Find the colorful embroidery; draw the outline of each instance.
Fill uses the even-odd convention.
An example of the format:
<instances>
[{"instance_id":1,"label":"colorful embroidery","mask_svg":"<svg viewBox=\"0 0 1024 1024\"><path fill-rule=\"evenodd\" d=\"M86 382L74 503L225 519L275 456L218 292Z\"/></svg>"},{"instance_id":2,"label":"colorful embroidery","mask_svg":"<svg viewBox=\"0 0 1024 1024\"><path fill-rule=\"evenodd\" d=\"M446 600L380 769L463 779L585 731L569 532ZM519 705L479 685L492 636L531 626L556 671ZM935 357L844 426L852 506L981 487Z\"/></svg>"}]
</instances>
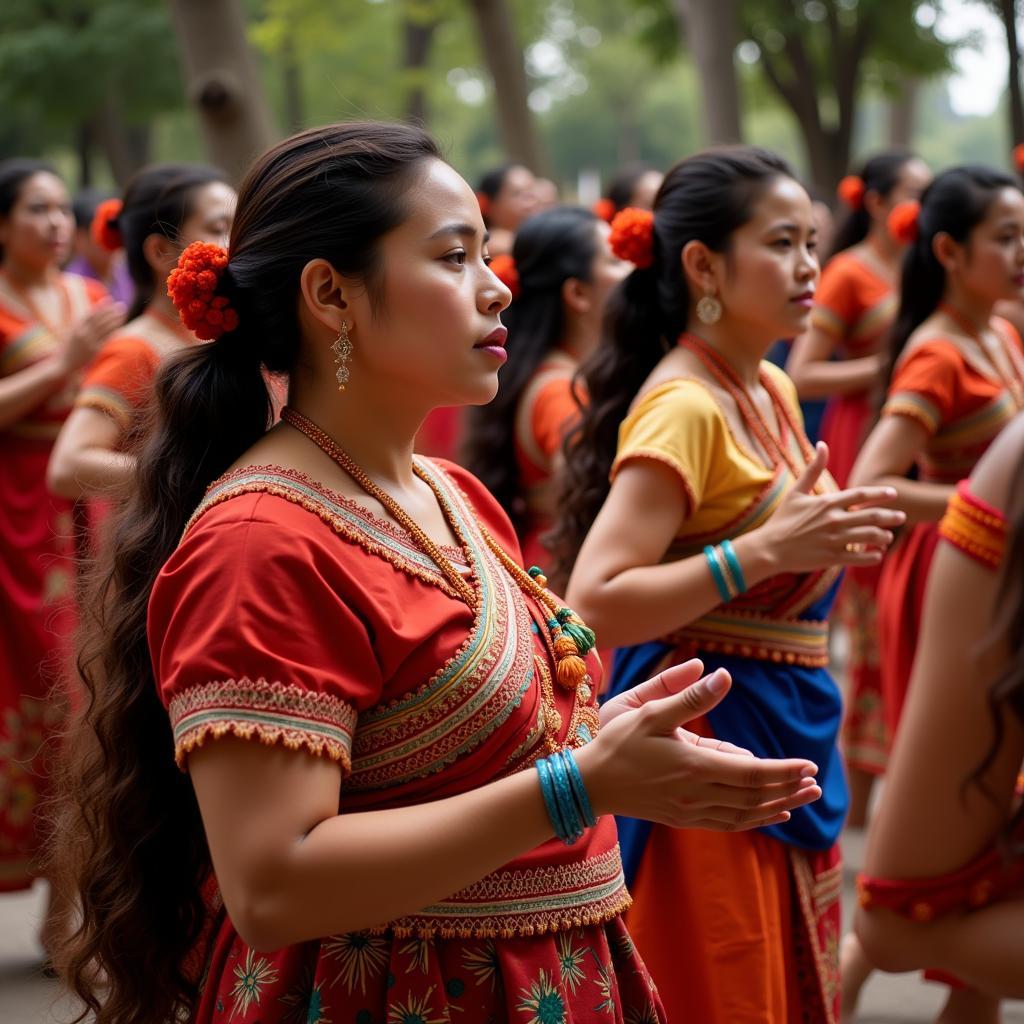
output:
<instances>
[{"instance_id":1,"label":"colorful embroidery","mask_svg":"<svg viewBox=\"0 0 1024 1024\"><path fill-rule=\"evenodd\" d=\"M1005 553L1007 526L1005 517L998 510L977 498L970 492L967 481L962 481L951 498L946 513L939 526L939 535L964 553L989 569L999 569Z\"/></svg>"},{"instance_id":2,"label":"colorful embroidery","mask_svg":"<svg viewBox=\"0 0 1024 1024\"><path fill-rule=\"evenodd\" d=\"M215 681L191 687L171 700L169 710L174 735L176 763L184 770L187 755L208 739L231 735L270 744L279 743L292 750L306 749L312 754L340 762L346 771L350 770L352 739L358 713L353 707L334 695L310 691L300 687L261 679L253 681L244 678L240 680Z\"/></svg>"},{"instance_id":3,"label":"colorful embroidery","mask_svg":"<svg viewBox=\"0 0 1024 1024\"><path fill-rule=\"evenodd\" d=\"M447 1012L442 1011L443 1015L437 1016L438 1011L433 1007L432 998L435 986L430 986L424 993L408 996L406 1000L393 1003L388 1009L387 1024L449 1024L449 1018Z\"/></svg>"},{"instance_id":4,"label":"colorful embroidery","mask_svg":"<svg viewBox=\"0 0 1024 1024\"><path fill-rule=\"evenodd\" d=\"M828 640L828 622L791 618L771 618L732 610L727 606L708 614L668 638L668 642L679 645L688 643L701 650L788 664L796 664L814 667L826 667L829 663Z\"/></svg>"},{"instance_id":5,"label":"colorful embroidery","mask_svg":"<svg viewBox=\"0 0 1024 1024\"><path fill-rule=\"evenodd\" d=\"M333 984L344 983L347 992L351 995L357 984L362 993L366 992L367 981L382 972L387 963L389 944L385 939L367 932L354 932L340 935L327 940L323 944L323 952L328 958L337 960L340 964L340 968L334 979Z\"/></svg>"},{"instance_id":6,"label":"colorful embroidery","mask_svg":"<svg viewBox=\"0 0 1024 1024\"><path fill-rule=\"evenodd\" d=\"M229 1019L233 1019L238 1014L245 1015L251 1006L259 1004L262 996L264 987L278 981L278 972L268 960L254 954L253 950L248 949L244 963L234 968L236 983L230 994L235 1001Z\"/></svg>"},{"instance_id":7,"label":"colorful embroidery","mask_svg":"<svg viewBox=\"0 0 1024 1024\"><path fill-rule=\"evenodd\" d=\"M518 1010L528 1015L527 1024L565 1024L566 1020L565 1002L561 993L546 971L541 968L535 981L527 988L521 989Z\"/></svg>"},{"instance_id":8,"label":"colorful embroidery","mask_svg":"<svg viewBox=\"0 0 1024 1024\"><path fill-rule=\"evenodd\" d=\"M588 950L584 947L575 945L572 932L559 934L557 942L560 976L561 982L570 992L575 993L577 987L586 977L586 973L583 967Z\"/></svg>"}]
</instances>

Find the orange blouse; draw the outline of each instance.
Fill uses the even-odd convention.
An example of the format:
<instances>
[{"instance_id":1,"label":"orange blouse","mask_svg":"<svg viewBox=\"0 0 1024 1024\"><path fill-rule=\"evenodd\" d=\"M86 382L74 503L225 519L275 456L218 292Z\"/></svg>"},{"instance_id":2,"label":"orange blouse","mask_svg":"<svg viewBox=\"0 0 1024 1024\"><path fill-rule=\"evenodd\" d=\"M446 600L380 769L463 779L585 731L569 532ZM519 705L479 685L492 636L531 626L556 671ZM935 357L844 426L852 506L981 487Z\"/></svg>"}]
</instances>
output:
<instances>
[{"instance_id":1,"label":"orange blouse","mask_svg":"<svg viewBox=\"0 0 1024 1024\"><path fill-rule=\"evenodd\" d=\"M836 255L824 268L815 298L815 307L812 314L812 325L834 337L844 358L864 356L878 350L897 313L898 300L891 283L882 278L854 253L845 251Z\"/></svg>"}]
</instances>

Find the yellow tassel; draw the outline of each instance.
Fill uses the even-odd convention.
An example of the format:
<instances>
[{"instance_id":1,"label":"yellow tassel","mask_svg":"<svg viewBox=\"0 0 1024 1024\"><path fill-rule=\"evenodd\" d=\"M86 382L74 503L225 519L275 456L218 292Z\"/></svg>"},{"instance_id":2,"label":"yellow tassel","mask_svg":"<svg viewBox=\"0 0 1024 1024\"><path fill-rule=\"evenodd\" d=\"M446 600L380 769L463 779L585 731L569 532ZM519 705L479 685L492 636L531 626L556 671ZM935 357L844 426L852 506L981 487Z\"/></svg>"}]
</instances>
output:
<instances>
[{"instance_id":1,"label":"yellow tassel","mask_svg":"<svg viewBox=\"0 0 1024 1024\"><path fill-rule=\"evenodd\" d=\"M585 661L576 654L572 654L559 659L556 666L556 674L559 684L570 689L576 689L583 681L587 674L587 667Z\"/></svg>"}]
</instances>

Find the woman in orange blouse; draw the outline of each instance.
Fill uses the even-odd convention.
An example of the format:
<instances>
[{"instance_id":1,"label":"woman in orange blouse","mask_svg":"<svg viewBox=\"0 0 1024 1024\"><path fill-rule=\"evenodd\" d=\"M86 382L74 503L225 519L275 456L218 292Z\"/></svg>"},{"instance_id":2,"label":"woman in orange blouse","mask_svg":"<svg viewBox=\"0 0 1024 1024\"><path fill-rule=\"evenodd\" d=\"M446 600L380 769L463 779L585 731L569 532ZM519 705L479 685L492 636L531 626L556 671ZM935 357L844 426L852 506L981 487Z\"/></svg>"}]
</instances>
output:
<instances>
[{"instance_id":1,"label":"woman in orange blouse","mask_svg":"<svg viewBox=\"0 0 1024 1024\"><path fill-rule=\"evenodd\" d=\"M1024 750L1024 717L1021 710L1024 553L1024 416L1018 416L981 459L969 482L961 482L938 531L940 539L927 587L919 648L900 731L890 763L885 793L872 826L855 928L871 960L884 970L939 969L970 984L978 994L960 1020L974 1024L998 1021L998 997L1024 997L1020 965L1023 957L1020 895L1024 885L1024 863L1017 848L1007 857L1002 840L1021 837L1021 819L1016 784Z\"/></svg>"},{"instance_id":2,"label":"woman in orange blouse","mask_svg":"<svg viewBox=\"0 0 1024 1024\"><path fill-rule=\"evenodd\" d=\"M512 286L513 301L504 318L509 331L509 362L502 371L497 399L472 411L465 464L501 502L516 527L527 565L548 565L549 557L541 537L550 527L554 511L555 475L565 435L576 421L581 407L572 381L578 366L598 345L606 298L617 283L628 273L631 265L616 258L609 247L609 226L583 208L562 207L536 215L525 223L517 236L513 257L497 257L494 268Z\"/></svg>"},{"instance_id":3,"label":"woman in orange blouse","mask_svg":"<svg viewBox=\"0 0 1024 1024\"><path fill-rule=\"evenodd\" d=\"M157 378L158 420L139 462L132 498L116 521L112 571L100 584L81 664L93 696L71 763L61 855L82 908L78 933L65 948L64 971L103 1024L287 1021L664 1021L654 986L620 923L627 896L611 814L618 810L715 830L778 822L820 794L805 759L761 760L683 733L677 726L718 702L726 677L680 690L701 671L695 663L665 673L627 698L596 709L600 671L590 631L522 566L510 521L478 481L451 463L413 456L413 438L431 408L492 400L505 354L499 317L511 295L489 268L485 230L474 194L424 132L412 126L352 123L308 130L259 158L241 188L229 251L197 242L185 250L170 283L185 322L212 343L187 349L166 364ZM290 373L289 404L275 426L261 368Z\"/></svg>"},{"instance_id":4,"label":"woman in orange blouse","mask_svg":"<svg viewBox=\"0 0 1024 1024\"><path fill-rule=\"evenodd\" d=\"M56 442L47 472L51 490L66 498L101 497L123 489L134 471L135 455L130 451L132 436L140 426L160 361L196 339L181 323L164 283L184 247L192 241L224 242L228 236L236 195L218 170L186 164L166 164L143 169L127 185L121 207L101 208L94 233L110 247L123 247L136 291L128 322L114 335L87 371L71 412Z\"/></svg>"},{"instance_id":5,"label":"woman in orange blouse","mask_svg":"<svg viewBox=\"0 0 1024 1024\"><path fill-rule=\"evenodd\" d=\"M866 442L852 473L853 483L884 482L896 487L910 526L898 540L883 566L878 593L878 609L883 705L890 737L895 737L917 649L926 584L939 536L938 526L958 481L968 476L989 445L1024 406L1024 364L1019 337L1008 323L992 315L996 302L1021 296L1024 287L1024 196L1017 181L1005 173L982 167L961 167L941 173L923 194L919 212L912 207L897 208L892 217L912 243L903 269L900 310L892 338L894 366L882 415ZM973 999L972 993L953 991L950 1005ZM916 465L917 479L905 478Z\"/></svg>"},{"instance_id":6,"label":"woman in orange blouse","mask_svg":"<svg viewBox=\"0 0 1024 1024\"><path fill-rule=\"evenodd\" d=\"M50 694L61 674L64 642L74 626L72 595L74 535L71 503L53 497L46 488L46 466L53 441L68 412L81 369L123 316L123 309L109 300L100 284L59 272L70 248L74 225L66 188L51 167L38 161L18 160L0 164L0 507L0 892L28 887L40 870L38 808L48 789L48 741L63 720L64 708ZM44 927L44 945L52 940L52 921Z\"/></svg>"},{"instance_id":7,"label":"woman in orange blouse","mask_svg":"<svg viewBox=\"0 0 1024 1024\"><path fill-rule=\"evenodd\" d=\"M850 211L838 232L817 292L809 330L795 341L786 368L803 398L829 398L820 434L830 447L830 471L843 487L875 415L876 397L887 367L886 339L896 314L899 267L907 245L889 233L886 218L897 203L918 198L932 176L923 161L909 153L896 151L878 154L865 162L860 174L843 180L839 195ZM875 606L880 566L848 570L837 606L850 642L847 672L848 682L842 741L852 790L849 824L863 826L873 778L884 769L888 750L882 706Z\"/></svg>"}]
</instances>

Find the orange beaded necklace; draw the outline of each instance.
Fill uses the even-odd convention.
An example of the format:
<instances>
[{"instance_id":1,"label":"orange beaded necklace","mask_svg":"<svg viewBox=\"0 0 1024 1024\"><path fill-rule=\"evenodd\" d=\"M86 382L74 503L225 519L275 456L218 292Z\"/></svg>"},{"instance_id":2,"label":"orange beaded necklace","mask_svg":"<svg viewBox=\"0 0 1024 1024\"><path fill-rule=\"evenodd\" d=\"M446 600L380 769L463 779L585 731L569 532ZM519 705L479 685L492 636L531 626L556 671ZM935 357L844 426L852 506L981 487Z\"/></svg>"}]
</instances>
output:
<instances>
[{"instance_id":1,"label":"orange beaded necklace","mask_svg":"<svg viewBox=\"0 0 1024 1024\"><path fill-rule=\"evenodd\" d=\"M482 524L478 524L485 543L524 593L534 598L549 614L546 624L550 633L550 647L555 660L555 677L560 685L575 690L590 679L584 657L595 645L595 636L570 609L559 605L555 598L539 581L545 579L539 571L528 573L502 549ZM432 560L450 585L474 612L478 604L478 592L395 500L376 484L329 435L307 418L287 405L281 412L281 420L310 439L342 469L368 494L377 500ZM434 480L415 463L413 472L431 488L448 523L466 552L467 543L447 501Z\"/></svg>"}]
</instances>

